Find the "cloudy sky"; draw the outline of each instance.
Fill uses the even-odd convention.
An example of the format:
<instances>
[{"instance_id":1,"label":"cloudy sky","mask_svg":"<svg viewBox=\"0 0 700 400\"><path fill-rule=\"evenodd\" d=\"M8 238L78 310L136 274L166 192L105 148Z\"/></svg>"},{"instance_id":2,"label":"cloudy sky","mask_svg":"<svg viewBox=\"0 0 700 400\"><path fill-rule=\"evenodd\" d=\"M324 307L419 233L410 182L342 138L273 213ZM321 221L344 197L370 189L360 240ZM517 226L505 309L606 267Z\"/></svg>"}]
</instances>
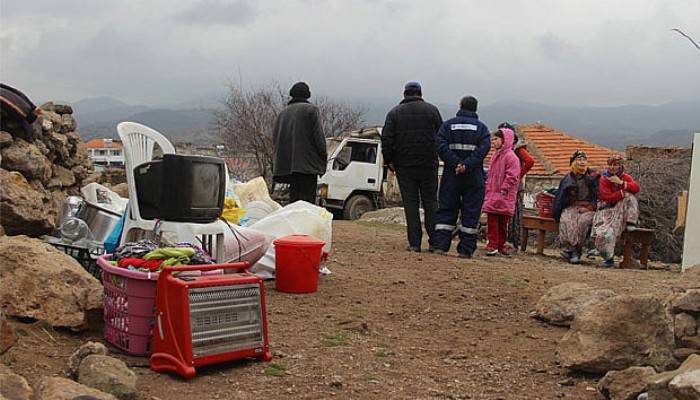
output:
<instances>
[{"instance_id":1,"label":"cloudy sky","mask_svg":"<svg viewBox=\"0 0 700 400\"><path fill-rule=\"evenodd\" d=\"M488 1L464 0L403 1L397 0L52 0L3 0L0 4L1 81L24 90L32 99L75 101L86 97L111 96L133 104L159 105L221 94L228 79L253 87L276 81L286 86L299 79L309 82L313 93L340 99L394 98L400 96L405 80L418 80L423 84L425 97L436 102L453 102L467 92L487 103L510 99L569 105L659 104L679 100L694 100L700 98L700 52L689 41L669 29L679 28L700 42L700 0L510 0Z\"/></svg>"}]
</instances>

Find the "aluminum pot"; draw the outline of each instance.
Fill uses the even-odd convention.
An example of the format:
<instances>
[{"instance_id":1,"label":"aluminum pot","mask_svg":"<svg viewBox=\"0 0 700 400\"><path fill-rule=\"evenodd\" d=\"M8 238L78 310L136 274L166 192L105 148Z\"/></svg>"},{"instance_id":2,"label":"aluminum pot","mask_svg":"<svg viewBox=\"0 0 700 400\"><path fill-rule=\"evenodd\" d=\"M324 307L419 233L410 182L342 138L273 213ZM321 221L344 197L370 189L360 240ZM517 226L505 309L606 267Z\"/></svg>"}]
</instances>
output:
<instances>
[{"instance_id":1,"label":"aluminum pot","mask_svg":"<svg viewBox=\"0 0 700 400\"><path fill-rule=\"evenodd\" d=\"M76 216L86 222L94 237L94 240L103 244L110 234L119 222L121 215L113 211L109 210L91 202L85 201L78 212Z\"/></svg>"}]
</instances>

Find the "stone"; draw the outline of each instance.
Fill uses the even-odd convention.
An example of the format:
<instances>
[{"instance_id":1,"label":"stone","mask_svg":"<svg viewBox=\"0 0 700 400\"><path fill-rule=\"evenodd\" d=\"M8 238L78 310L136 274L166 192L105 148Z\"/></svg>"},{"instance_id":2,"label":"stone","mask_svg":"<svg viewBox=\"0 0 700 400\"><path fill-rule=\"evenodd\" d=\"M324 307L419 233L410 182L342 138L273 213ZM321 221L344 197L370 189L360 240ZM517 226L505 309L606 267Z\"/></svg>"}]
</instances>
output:
<instances>
[{"instance_id":1,"label":"stone","mask_svg":"<svg viewBox=\"0 0 700 400\"><path fill-rule=\"evenodd\" d=\"M700 354L700 349L686 348L682 347L680 348L676 348L673 353L675 358L678 360L683 361L693 354Z\"/></svg>"},{"instance_id":2,"label":"stone","mask_svg":"<svg viewBox=\"0 0 700 400\"><path fill-rule=\"evenodd\" d=\"M13 138L11 134L7 132L3 131L0 131L0 148L2 148L10 146L13 142Z\"/></svg>"},{"instance_id":3,"label":"stone","mask_svg":"<svg viewBox=\"0 0 700 400\"><path fill-rule=\"evenodd\" d=\"M658 389L648 390L646 400L677 400L668 390L667 388L662 388Z\"/></svg>"},{"instance_id":4,"label":"stone","mask_svg":"<svg viewBox=\"0 0 700 400\"><path fill-rule=\"evenodd\" d=\"M17 339L14 329L10 323L8 322L3 313L0 309L0 354L3 354L15 344Z\"/></svg>"},{"instance_id":5,"label":"stone","mask_svg":"<svg viewBox=\"0 0 700 400\"><path fill-rule=\"evenodd\" d=\"M674 311L679 311L700 312L700 289L690 289L686 291L678 294L672 297L671 301L671 305Z\"/></svg>"},{"instance_id":6,"label":"stone","mask_svg":"<svg viewBox=\"0 0 700 400\"><path fill-rule=\"evenodd\" d=\"M652 367L631 367L624 370L618 371L610 371L598 382L597 389L606 399L615 400L636 400L637 396L644 391L647 385L656 372Z\"/></svg>"},{"instance_id":7,"label":"stone","mask_svg":"<svg viewBox=\"0 0 700 400\"><path fill-rule=\"evenodd\" d=\"M686 372L677 376L669 382L668 389L678 400L696 400L700 399L700 370L694 370L692 371Z\"/></svg>"},{"instance_id":8,"label":"stone","mask_svg":"<svg viewBox=\"0 0 700 400\"><path fill-rule=\"evenodd\" d=\"M22 173L28 181L39 180L43 183L47 183L51 177L52 172L51 167L51 163L47 157L33 144L21 139L13 141L12 145L1 149L2 157L2 162L1 167L9 171L16 171Z\"/></svg>"},{"instance_id":9,"label":"stone","mask_svg":"<svg viewBox=\"0 0 700 400\"><path fill-rule=\"evenodd\" d=\"M8 367L0 363L0 399L17 400L32 400L34 392L33 390L25 378L15 373Z\"/></svg>"},{"instance_id":10,"label":"stone","mask_svg":"<svg viewBox=\"0 0 700 400\"><path fill-rule=\"evenodd\" d=\"M8 316L33 318L44 321L53 327L65 327L80 329L85 327L87 311L102 308L103 288L99 281L84 269L76 260L42 241L24 236L2 236L0 240L0 306Z\"/></svg>"},{"instance_id":11,"label":"stone","mask_svg":"<svg viewBox=\"0 0 700 400\"><path fill-rule=\"evenodd\" d=\"M59 132L51 131L46 134L46 139L44 142L54 155L56 160L63 162L70 158L70 153L68 147L68 138L63 134Z\"/></svg>"},{"instance_id":12,"label":"stone","mask_svg":"<svg viewBox=\"0 0 700 400\"><path fill-rule=\"evenodd\" d=\"M55 106L53 102L49 101L50 102L46 102L39 106L40 109L45 112L55 112Z\"/></svg>"},{"instance_id":13,"label":"stone","mask_svg":"<svg viewBox=\"0 0 700 400\"><path fill-rule=\"evenodd\" d=\"M700 355L691 355L676 369L663 372L655 375L647 386L647 390L659 390L666 389L670 381L677 376L689 371L700 369Z\"/></svg>"},{"instance_id":14,"label":"stone","mask_svg":"<svg viewBox=\"0 0 700 400\"><path fill-rule=\"evenodd\" d=\"M678 346L681 347L689 348L694 349L700 349L700 337L696 336L689 336L687 337L683 337L678 340L677 341Z\"/></svg>"},{"instance_id":15,"label":"stone","mask_svg":"<svg viewBox=\"0 0 700 400\"><path fill-rule=\"evenodd\" d=\"M676 338L681 338L687 336L695 336L697 329L697 323L695 319L692 315L685 313L679 313L674 316L674 332Z\"/></svg>"},{"instance_id":16,"label":"stone","mask_svg":"<svg viewBox=\"0 0 700 400\"><path fill-rule=\"evenodd\" d=\"M73 185L76 183L76 179L72 171L66 168L56 164L54 164L52 170L52 177L47 186L48 188L55 187L68 187Z\"/></svg>"},{"instance_id":17,"label":"stone","mask_svg":"<svg viewBox=\"0 0 700 400\"><path fill-rule=\"evenodd\" d=\"M121 197L129 199L129 195L128 184L126 183L120 183L111 187L111 190L116 193Z\"/></svg>"},{"instance_id":18,"label":"stone","mask_svg":"<svg viewBox=\"0 0 700 400\"><path fill-rule=\"evenodd\" d=\"M96 400L118 400L115 396L97 389L89 387L68 379L59 377L43 377L36 387L35 400L72 400L79 396L92 396Z\"/></svg>"},{"instance_id":19,"label":"stone","mask_svg":"<svg viewBox=\"0 0 700 400\"><path fill-rule=\"evenodd\" d=\"M672 353L674 346L673 319L664 303L658 298L649 295L633 296L625 295L610 298L600 303L589 306L580 312L573 321L571 328L560 341L557 350L562 366L574 370L601 374L613 370L622 370L632 366L645 365L664 370L677 365Z\"/></svg>"},{"instance_id":20,"label":"stone","mask_svg":"<svg viewBox=\"0 0 700 400\"><path fill-rule=\"evenodd\" d=\"M79 369L80 365L84 358L90 355L108 355L108 350L102 343L96 342L88 341L75 350L71 356L69 357L68 366L69 373L74 379L78 377L79 373Z\"/></svg>"},{"instance_id":21,"label":"stone","mask_svg":"<svg viewBox=\"0 0 700 400\"><path fill-rule=\"evenodd\" d=\"M136 388L137 378L135 373L128 368L124 362L112 357L101 355L89 355L83 359L80 365L78 382L84 385L109 393L122 400L126 400L133 399L136 395Z\"/></svg>"},{"instance_id":22,"label":"stone","mask_svg":"<svg viewBox=\"0 0 700 400\"><path fill-rule=\"evenodd\" d=\"M55 103L54 106L54 110L52 110L58 114L70 115L73 114L73 110L71 106L69 104L59 103Z\"/></svg>"},{"instance_id":23,"label":"stone","mask_svg":"<svg viewBox=\"0 0 700 400\"><path fill-rule=\"evenodd\" d=\"M586 284L577 282L568 282L550 288L539 300L535 307L535 317L554 325L569 326L574 318L581 310L590 305L599 303L604 300L617 295L612 290L604 289L594 288Z\"/></svg>"},{"instance_id":24,"label":"stone","mask_svg":"<svg viewBox=\"0 0 700 400\"><path fill-rule=\"evenodd\" d=\"M77 124L75 120L71 115L67 114L62 114L64 115L61 115L62 120L61 127L61 132L65 134L66 134L75 130L77 126Z\"/></svg>"},{"instance_id":25,"label":"stone","mask_svg":"<svg viewBox=\"0 0 700 400\"><path fill-rule=\"evenodd\" d=\"M18 172L9 172L0 168L0 213L2 217L2 223L6 233L10 235L24 234L34 236L38 236L49 233L56 227L55 223L58 213L52 198L49 193L44 190L40 190L28 183L24 176Z\"/></svg>"}]
</instances>

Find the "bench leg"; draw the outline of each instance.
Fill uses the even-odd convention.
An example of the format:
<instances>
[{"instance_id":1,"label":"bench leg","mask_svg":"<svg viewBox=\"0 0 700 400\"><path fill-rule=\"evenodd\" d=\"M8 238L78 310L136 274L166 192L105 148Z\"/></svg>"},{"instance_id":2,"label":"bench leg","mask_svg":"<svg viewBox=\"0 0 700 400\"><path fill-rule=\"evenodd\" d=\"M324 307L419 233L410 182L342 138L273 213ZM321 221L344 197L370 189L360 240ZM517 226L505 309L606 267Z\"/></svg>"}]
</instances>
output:
<instances>
[{"instance_id":1,"label":"bench leg","mask_svg":"<svg viewBox=\"0 0 700 400\"><path fill-rule=\"evenodd\" d=\"M528 242L529 229L527 228L522 228L521 246L520 247L521 251L524 252L526 251Z\"/></svg>"},{"instance_id":2,"label":"bench leg","mask_svg":"<svg viewBox=\"0 0 700 400\"><path fill-rule=\"evenodd\" d=\"M640 264L646 269L648 269L647 262L648 264L648 259L650 244L645 243L644 245L643 243L641 248L640 255Z\"/></svg>"},{"instance_id":3,"label":"bench leg","mask_svg":"<svg viewBox=\"0 0 700 400\"><path fill-rule=\"evenodd\" d=\"M545 230L539 230L538 235L538 237L537 254L542 255L543 253L544 248L545 244Z\"/></svg>"},{"instance_id":4,"label":"bench leg","mask_svg":"<svg viewBox=\"0 0 700 400\"><path fill-rule=\"evenodd\" d=\"M633 244L631 239L626 237L625 240L624 250L623 255L623 260L621 264L622 269L623 268L630 268L631 264L632 256L632 246Z\"/></svg>"}]
</instances>

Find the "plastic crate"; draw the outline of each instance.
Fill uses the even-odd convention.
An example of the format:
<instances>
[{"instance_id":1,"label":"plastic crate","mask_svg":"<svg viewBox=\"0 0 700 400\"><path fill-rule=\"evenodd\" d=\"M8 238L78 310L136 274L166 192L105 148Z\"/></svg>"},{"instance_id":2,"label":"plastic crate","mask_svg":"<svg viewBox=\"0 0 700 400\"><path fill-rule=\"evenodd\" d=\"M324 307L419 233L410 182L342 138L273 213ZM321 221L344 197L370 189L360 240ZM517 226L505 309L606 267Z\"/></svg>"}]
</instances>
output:
<instances>
[{"instance_id":1,"label":"plastic crate","mask_svg":"<svg viewBox=\"0 0 700 400\"><path fill-rule=\"evenodd\" d=\"M59 250L72 257L82 265L85 270L98 280L102 281L102 270L98 264L97 259L104 254L104 249L100 248L96 248L92 251L84 247L80 247L62 243L50 242L50 244Z\"/></svg>"}]
</instances>

